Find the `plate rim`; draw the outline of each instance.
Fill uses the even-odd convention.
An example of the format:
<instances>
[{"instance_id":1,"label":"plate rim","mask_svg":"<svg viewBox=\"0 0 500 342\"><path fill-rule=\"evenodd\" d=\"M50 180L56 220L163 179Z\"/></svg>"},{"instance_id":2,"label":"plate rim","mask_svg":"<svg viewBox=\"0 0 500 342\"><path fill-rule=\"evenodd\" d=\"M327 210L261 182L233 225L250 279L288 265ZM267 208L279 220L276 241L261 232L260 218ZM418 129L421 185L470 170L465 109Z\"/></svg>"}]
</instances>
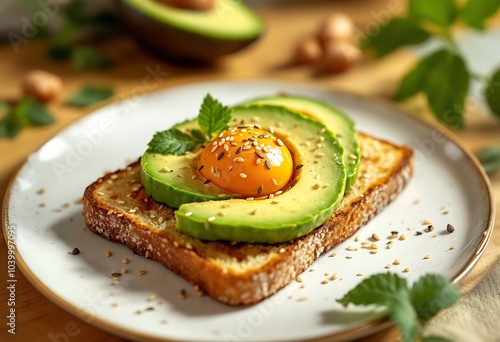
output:
<instances>
[{"instance_id":1,"label":"plate rim","mask_svg":"<svg viewBox=\"0 0 500 342\"><path fill-rule=\"evenodd\" d=\"M480 177L486 191L488 202L488 217L485 223L486 228L482 237L468 261L450 280L458 285L469 273L474 267L484 252L493 233L495 221L495 205L490 180L474 153L463 141L450 130L439 124L434 124L427 120L421 118L393 102L379 96L356 93L340 89L333 89L327 86L281 79L227 79L225 80L207 80L196 82L185 82L150 92L144 95L149 96L163 92L205 84L215 84L219 85L228 84L261 84L266 83L285 87L290 86L340 95L364 102L373 103L387 107L392 110L431 129L436 130L445 137L459 147ZM87 323L114 335L126 338L133 338L142 341L166 342L179 341L169 338L160 338L136 331L110 322L95 316L73 305L60 297L40 280L35 275L19 253L16 247L16 265L21 271L29 282L45 297L62 309ZM121 98L90 111L70 124L63 127L27 156L11 177L5 192L2 211L3 233L5 241L8 241L9 212L11 193L18 176L27 164L31 155L39 152L41 148L59 135L76 127L86 120L90 120L90 116L99 116L101 112L112 106L127 100L127 98ZM301 340L311 342L334 341L357 338L370 334L395 324L385 316L338 332L314 338Z\"/></svg>"}]
</instances>

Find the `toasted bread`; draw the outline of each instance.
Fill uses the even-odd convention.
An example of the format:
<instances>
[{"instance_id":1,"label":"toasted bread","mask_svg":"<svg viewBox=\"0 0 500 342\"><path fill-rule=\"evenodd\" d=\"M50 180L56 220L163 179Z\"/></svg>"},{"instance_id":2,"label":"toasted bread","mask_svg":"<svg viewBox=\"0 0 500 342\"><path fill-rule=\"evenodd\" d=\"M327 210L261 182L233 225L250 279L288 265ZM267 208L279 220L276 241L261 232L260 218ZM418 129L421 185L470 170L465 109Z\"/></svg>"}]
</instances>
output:
<instances>
[{"instance_id":1,"label":"toasted bread","mask_svg":"<svg viewBox=\"0 0 500 342\"><path fill-rule=\"evenodd\" d=\"M140 163L136 162L124 169L106 175L87 187L83 197L85 221L90 230L110 240L125 244L137 254L154 259L198 287L216 300L232 305L255 303L273 294L291 282L322 254L351 236L396 197L410 180L413 172L413 154L411 149L374 138L360 133L359 138L362 151L362 159L358 179L343 199L335 213L325 224L302 237L288 242L276 244L257 244L202 241L178 231L175 226L174 209L155 201L147 195L140 181Z\"/></svg>"}]
</instances>

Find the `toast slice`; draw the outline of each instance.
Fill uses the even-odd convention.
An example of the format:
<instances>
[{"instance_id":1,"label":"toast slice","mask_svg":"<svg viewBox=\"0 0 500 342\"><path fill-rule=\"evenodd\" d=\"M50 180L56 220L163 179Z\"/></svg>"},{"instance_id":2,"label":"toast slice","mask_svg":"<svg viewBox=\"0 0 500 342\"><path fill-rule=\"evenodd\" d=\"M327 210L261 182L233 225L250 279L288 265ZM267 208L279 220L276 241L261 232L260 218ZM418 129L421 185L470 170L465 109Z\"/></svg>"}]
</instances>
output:
<instances>
[{"instance_id":1,"label":"toast slice","mask_svg":"<svg viewBox=\"0 0 500 342\"><path fill-rule=\"evenodd\" d=\"M136 162L123 169L106 175L86 188L83 199L85 220L90 230L110 240L125 244L137 254L154 259L198 287L216 300L232 305L249 304L257 302L273 294L291 282L322 254L351 236L396 197L403 189L413 175L413 151L407 147L400 146L359 133L362 157L358 179L343 199L335 213L325 224L302 237L288 242L276 244L259 244L216 242L201 241L176 230L173 209L150 198L140 183L140 163Z\"/></svg>"}]
</instances>

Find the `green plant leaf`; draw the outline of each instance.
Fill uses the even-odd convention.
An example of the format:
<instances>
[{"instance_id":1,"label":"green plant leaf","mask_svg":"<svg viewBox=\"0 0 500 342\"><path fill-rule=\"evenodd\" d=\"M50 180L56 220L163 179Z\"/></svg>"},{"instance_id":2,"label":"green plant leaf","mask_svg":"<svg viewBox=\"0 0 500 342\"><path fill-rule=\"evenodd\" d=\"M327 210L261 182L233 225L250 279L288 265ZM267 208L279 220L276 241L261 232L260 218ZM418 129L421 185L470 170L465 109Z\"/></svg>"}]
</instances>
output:
<instances>
[{"instance_id":1,"label":"green plant leaf","mask_svg":"<svg viewBox=\"0 0 500 342\"><path fill-rule=\"evenodd\" d=\"M444 28L449 27L455 20L458 13L458 9L455 0L410 0L408 4L408 16L419 21L428 21Z\"/></svg>"},{"instance_id":2,"label":"green plant leaf","mask_svg":"<svg viewBox=\"0 0 500 342\"><path fill-rule=\"evenodd\" d=\"M196 140L200 142L204 142L207 141L207 137L202 131L197 129L193 129L192 131L191 129L191 134Z\"/></svg>"},{"instance_id":3,"label":"green plant leaf","mask_svg":"<svg viewBox=\"0 0 500 342\"><path fill-rule=\"evenodd\" d=\"M231 109L222 105L219 101L215 100L210 94L207 94L204 99L199 112L198 119L198 123L201 129L208 135L211 140L215 135L228 128L228 124L231 118Z\"/></svg>"},{"instance_id":4,"label":"green plant leaf","mask_svg":"<svg viewBox=\"0 0 500 342\"><path fill-rule=\"evenodd\" d=\"M398 298L392 301L387 305L389 312L389 317L392 321L396 323L400 330L403 341L408 342L414 342L419 334L419 328L418 324L417 315L410 301L407 297L408 295L408 291L401 293L401 297Z\"/></svg>"},{"instance_id":5,"label":"green plant leaf","mask_svg":"<svg viewBox=\"0 0 500 342\"><path fill-rule=\"evenodd\" d=\"M431 54L420 60L418 64L409 72L405 75L401 81L397 91L393 97L393 99L397 101L401 101L414 95L420 92L425 90L426 81L428 74L429 70L431 70L435 62L443 57L444 51L440 50Z\"/></svg>"},{"instance_id":6,"label":"green plant leaf","mask_svg":"<svg viewBox=\"0 0 500 342\"><path fill-rule=\"evenodd\" d=\"M189 151L193 151L197 144L190 135L188 135L177 129L171 127L171 129L159 132L157 132L149 143L149 151L163 154L167 154L182 155Z\"/></svg>"},{"instance_id":7,"label":"green plant leaf","mask_svg":"<svg viewBox=\"0 0 500 342\"><path fill-rule=\"evenodd\" d=\"M500 118L500 68L494 72L494 73L484 91L484 95L487 102L492 112Z\"/></svg>"},{"instance_id":8,"label":"green plant leaf","mask_svg":"<svg viewBox=\"0 0 500 342\"><path fill-rule=\"evenodd\" d=\"M483 167L487 173L492 173L500 169L500 146L490 146L481 151L478 155L478 157Z\"/></svg>"},{"instance_id":9,"label":"green plant leaf","mask_svg":"<svg viewBox=\"0 0 500 342\"><path fill-rule=\"evenodd\" d=\"M90 46L76 46L73 51L73 61L74 69L78 71L82 71L90 69L96 69L100 70L104 69L108 69L113 66L113 61L103 54L98 50Z\"/></svg>"},{"instance_id":10,"label":"green plant leaf","mask_svg":"<svg viewBox=\"0 0 500 342\"><path fill-rule=\"evenodd\" d=\"M442 276L434 274L427 274L415 282L411 290L411 299L412 303L415 308L418 318L421 324L424 324L433 317L441 310L453 305L458 301L460 294L456 286Z\"/></svg>"},{"instance_id":11,"label":"green plant leaf","mask_svg":"<svg viewBox=\"0 0 500 342\"><path fill-rule=\"evenodd\" d=\"M500 0L468 0L464 7L462 9L460 13L462 20L469 26L481 30L485 30L485 21L496 13L500 7Z\"/></svg>"},{"instance_id":12,"label":"green plant leaf","mask_svg":"<svg viewBox=\"0 0 500 342\"><path fill-rule=\"evenodd\" d=\"M52 123L55 121L52 115L49 113L44 104L31 97L27 96L20 100L15 109L14 114L18 122L24 125L33 126L44 126Z\"/></svg>"},{"instance_id":13,"label":"green plant leaf","mask_svg":"<svg viewBox=\"0 0 500 342\"><path fill-rule=\"evenodd\" d=\"M109 87L99 87L92 85L86 85L71 96L65 104L78 107L84 107L100 102L109 98L114 95L114 90Z\"/></svg>"},{"instance_id":14,"label":"green plant leaf","mask_svg":"<svg viewBox=\"0 0 500 342\"><path fill-rule=\"evenodd\" d=\"M377 34L367 35L362 43L362 48L373 51L378 56L383 56L403 46L422 43L430 37L430 34L413 21L405 18L397 18L397 17L390 20L385 26L381 26Z\"/></svg>"},{"instance_id":15,"label":"green plant leaf","mask_svg":"<svg viewBox=\"0 0 500 342\"><path fill-rule=\"evenodd\" d=\"M437 117L441 121L452 127L458 128L463 127L463 112L469 84L470 77L464 61L461 56L457 55L450 51L446 50L437 51L444 57L435 61L429 71L425 88L428 103L433 112Z\"/></svg>"}]
</instances>

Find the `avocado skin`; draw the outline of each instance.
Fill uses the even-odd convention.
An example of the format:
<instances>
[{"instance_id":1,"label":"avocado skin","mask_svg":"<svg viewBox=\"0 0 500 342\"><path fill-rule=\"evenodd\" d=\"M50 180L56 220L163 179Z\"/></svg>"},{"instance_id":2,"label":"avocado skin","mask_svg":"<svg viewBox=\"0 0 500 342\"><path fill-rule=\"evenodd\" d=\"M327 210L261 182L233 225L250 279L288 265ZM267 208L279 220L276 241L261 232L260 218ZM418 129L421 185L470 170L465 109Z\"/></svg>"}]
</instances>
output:
<instances>
[{"instance_id":1,"label":"avocado skin","mask_svg":"<svg viewBox=\"0 0 500 342\"><path fill-rule=\"evenodd\" d=\"M143 48L169 61L181 64L209 64L219 59L224 56L234 53L246 47L260 38L260 35L249 38L245 38L233 40L215 38L183 30L154 19L132 7L120 0L117 0L117 14L127 30Z\"/></svg>"}]
</instances>

